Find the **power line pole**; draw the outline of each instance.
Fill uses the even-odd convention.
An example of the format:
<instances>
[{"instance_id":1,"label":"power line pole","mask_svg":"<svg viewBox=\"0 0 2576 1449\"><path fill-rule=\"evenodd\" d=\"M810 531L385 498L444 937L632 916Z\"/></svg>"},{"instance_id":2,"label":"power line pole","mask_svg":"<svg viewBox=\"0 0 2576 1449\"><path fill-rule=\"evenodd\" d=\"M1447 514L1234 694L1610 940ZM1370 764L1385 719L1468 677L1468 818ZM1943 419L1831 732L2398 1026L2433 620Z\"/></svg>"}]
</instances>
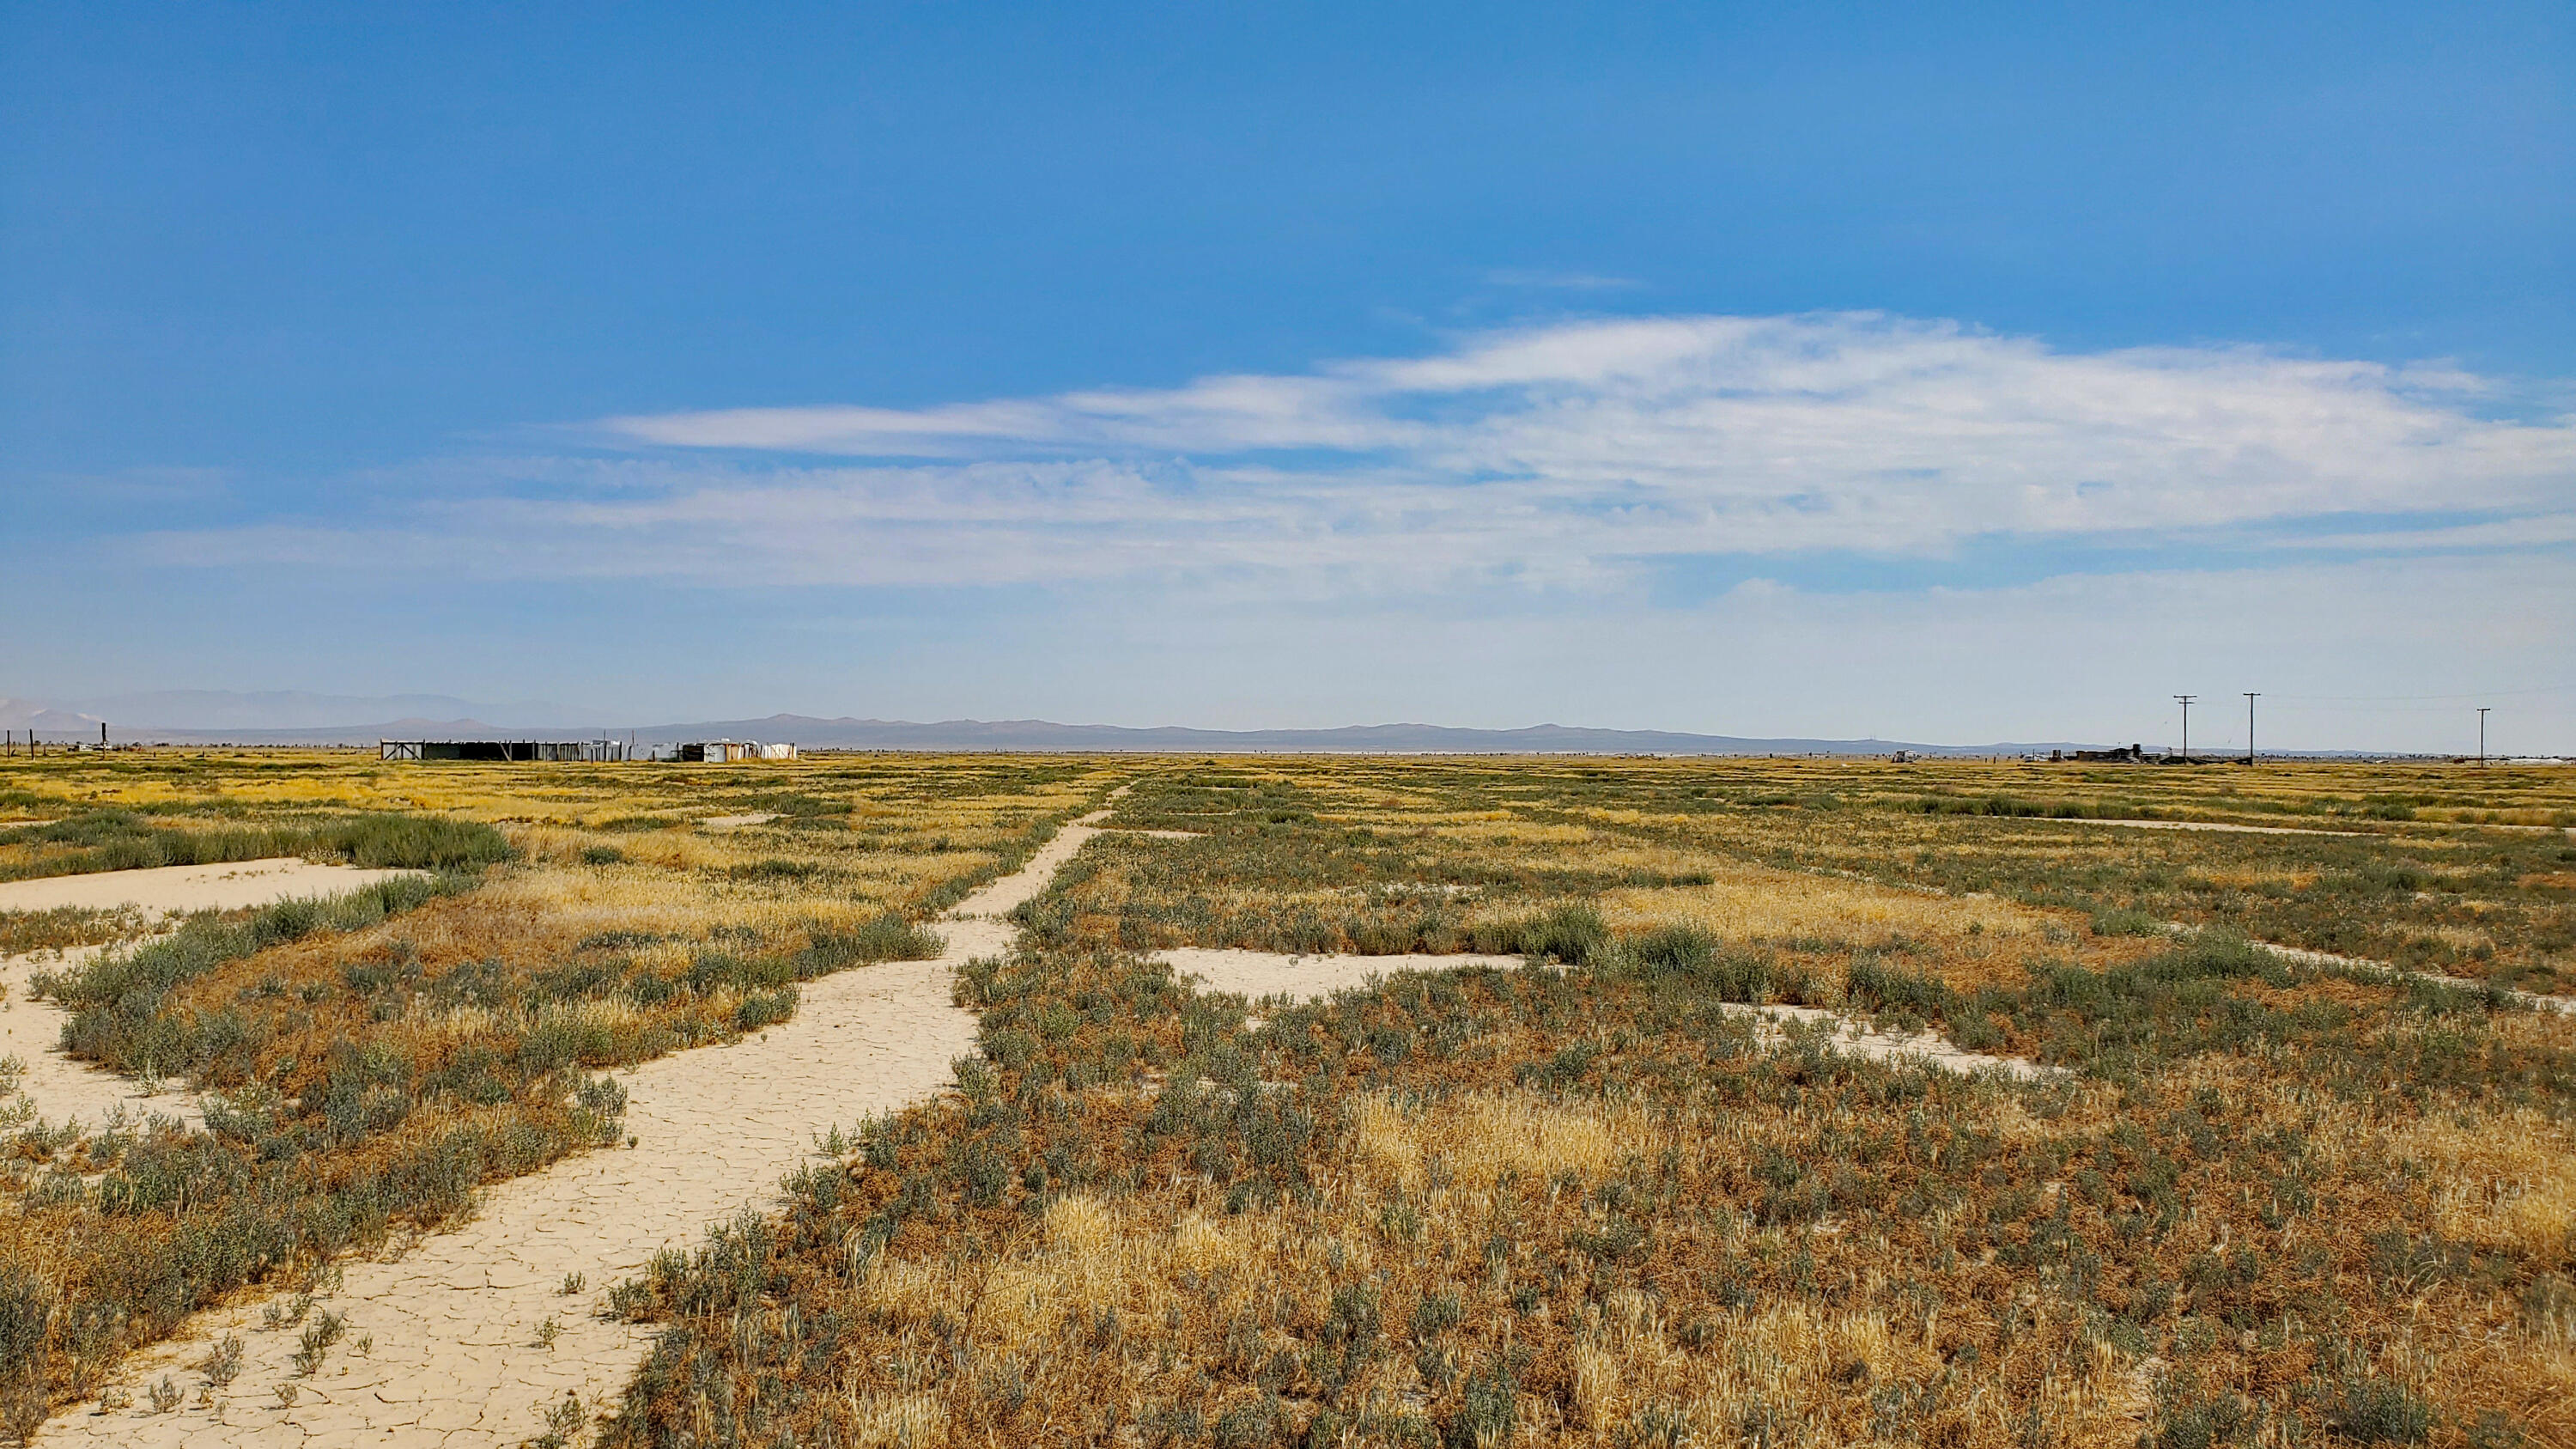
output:
<instances>
[{"instance_id":1,"label":"power line pole","mask_svg":"<svg viewBox=\"0 0 2576 1449\"><path fill-rule=\"evenodd\" d=\"M2244 692L2248 702L2248 730L2246 764L2250 767L2256 763L2255 738L2255 702L2260 692Z\"/></svg>"},{"instance_id":2,"label":"power line pole","mask_svg":"<svg viewBox=\"0 0 2576 1449\"><path fill-rule=\"evenodd\" d=\"M2188 744L2188 713L2190 704L2196 700L2197 696L2190 694L2178 694L2173 697L2182 705L2182 737L2181 756L2185 764L2190 763Z\"/></svg>"},{"instance_id":3,"label":"power line pole","mask_svg":"<svg viewBox=\"0 0 2576 1449\"><path fill-rule=\"evenodd\" d=\"M2479 763L2482 768L2486 765L2486 719L2491 707L2478 707L2477 712L2479 719Z\"/></svg>"}]
</instances>

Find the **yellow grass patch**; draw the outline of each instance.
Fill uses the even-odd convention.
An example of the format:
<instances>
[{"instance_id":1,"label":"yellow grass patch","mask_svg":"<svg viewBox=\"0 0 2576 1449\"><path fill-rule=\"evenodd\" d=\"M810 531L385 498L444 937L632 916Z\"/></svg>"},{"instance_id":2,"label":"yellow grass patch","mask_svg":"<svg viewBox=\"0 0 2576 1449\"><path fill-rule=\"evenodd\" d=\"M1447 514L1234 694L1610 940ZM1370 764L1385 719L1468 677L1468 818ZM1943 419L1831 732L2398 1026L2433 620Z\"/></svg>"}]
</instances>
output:
<instances>
[{"instance_id":1,"label":"yellow grass patch","mask_svg":"<svg viewBox=\"0 0 2576 1449\"><path fill-rule=\"evenodd\" d=\"M2436 1220L2444 1236L2529 1254L2553 1262L2576 1242L2576 1135L2527 1109L2489 1114L2468 1127L2447 1118L2428 1118L2389 1136L2389 1150L2428 1169L2437 1194Z\"/></svg>"},{"instance_id":2,"label":"yellow grass patch","mask_svg":"<svg viewBox=\"0 0 2576 1449\"><path fill-rule=\"evenodd\" d=\"M1593 1183L1615 1171L1623 1159L1647 1150L1652 1127L1642 1107L1630 1102L1557 1103L1527 1092L1481 1093L1431 1109L1409 1109L1384 1094L1365 1098L1355 1109L1355 1147L1360 1160L1385 1183L1410 1192L1421 1184L1427 1156L1437 1153L1459 1185L1487 1190L1507 1174L1537 1180L1568 1173Z\"/></svg>"},{"instance_id":3,"label":"yellow grass patch","mask_svg":"<svg viewBox=\"0 0 2576 1449\"><path fill-rule=\"evenodd\" d=\"M1732 940L1754 941L1820 937L1866 944L1896 935L1948 938L1979 934L2002 937L2036 935L2050 920L2048 914L1998 899L1937 896L1830 877L1730 864L1709 885L1618 889L1602 899L1603 916L1616 930L1641 930L1669 924L1694 924Z\"/></svg>"},{"instance_id":4,"label":"yellow grass patch","mask_svg":"<svg viewBox=\"0 0 2576 1449\"><path fill-rule=\"evenodd\" d=\"M853 1389L844 1391L850 1423L848 1443L855 1449L914 1449L947 1441L948 1416L945 1404L935 1395L920 1393L896 1395L859 1394Z\"/></svg>"},{"instance_id":5,"label":"yellow grass patch","mask_svg":"<svg viewBox=\"0 0 2576 1449\"><path fill-rule=\"evenodd\" d=\"M1594 837L1593 831L1580 826L1521 821L1517 819L1486 821L1439 827L1431 833L1443 838L1474 843L1579 844L1591 841Z\"/></svg>"}]
</instances>

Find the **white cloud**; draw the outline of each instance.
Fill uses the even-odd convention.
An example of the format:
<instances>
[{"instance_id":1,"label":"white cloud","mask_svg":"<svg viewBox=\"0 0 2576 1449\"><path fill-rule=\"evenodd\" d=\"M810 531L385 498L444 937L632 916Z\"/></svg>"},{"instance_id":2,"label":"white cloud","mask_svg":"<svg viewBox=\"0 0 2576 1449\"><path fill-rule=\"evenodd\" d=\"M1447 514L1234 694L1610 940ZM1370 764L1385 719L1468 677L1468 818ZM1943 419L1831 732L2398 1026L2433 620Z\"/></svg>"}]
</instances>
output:
<instances>
[{"instance_id":1,"label":"white cloud","mask_svg":"<svg viewBox=\"0 0 2576 1449\"><path fill-rule=\"evenodd\" d=\"M2424 528L2401 528L2362 532L2340 532L2284 540L2284 546L2306 549L2375 552L2479 551L2538 548L2576 544L2576 512L2519 517L2511 520Z\"/></svg>"},{"instance_id":2,"label":"white cloud","mask_svg":"<svg viewBox=\"0 0 2576 1449\"><path fill-rule=\"evenodd\" d=\"M668 447L1018 463L1014 482L953 467L788 470L737 486L854 525L886 508L912 514L924 489L950 497L959 528L988 528L1001 513L1032 529L1102 524L1151 535L1217 563L1273 560L1284 537L1309 537L1314 564L1366 563L1383 551L1474 568L1513 562L1555 573L1566 558L1839 549L1933 553L1971 536L2200 529L2344 514L2558 511L2576 499L2576 422L2495 418L2479 411L2498 385L2453 369L2299 358L2246 349L2147 349L2078 355L1946 324L1839 315L1590 322L1481 335L1431 357L1336 363L1299 376L1217 376L1167 390L1101 390L906 411L860 407L745 409L606 420L608 437ZM1044 460L1090 459L1090 486L1073 487ZM1129 469L1124 487L1099 487L1100 470Z\"/></svg>"},{"instance_id":3,"label":"white cloud","mask_svg":"<svg viewBox=\"0 0 2576 1449\"><path fill-rule=\"evenodd\" d=\"M1634 592L1656 559L1837 552L1938 557L1970 539L2038 540L2107 535L2174 546L2318 544L2411 551L2563 545L2576 503L2576 419L2493 416L2503 386L2444 365L2407 368L2227 348L2068 353L1947 323L1832 315L1605 320L1475 335L1431 356L1332 363L1302 375L1222 375L1163 390L1110 389L902 410L860 406L741 409L608 419L595 432L644 453L593 459L448 460L414 469L415 497L366 526L281 520L141 540L156 561L358 563L525 577L666 577L713 585L979 586L1128 581L1279 600L1475 590Z\"/></svg>"}]
</instances>

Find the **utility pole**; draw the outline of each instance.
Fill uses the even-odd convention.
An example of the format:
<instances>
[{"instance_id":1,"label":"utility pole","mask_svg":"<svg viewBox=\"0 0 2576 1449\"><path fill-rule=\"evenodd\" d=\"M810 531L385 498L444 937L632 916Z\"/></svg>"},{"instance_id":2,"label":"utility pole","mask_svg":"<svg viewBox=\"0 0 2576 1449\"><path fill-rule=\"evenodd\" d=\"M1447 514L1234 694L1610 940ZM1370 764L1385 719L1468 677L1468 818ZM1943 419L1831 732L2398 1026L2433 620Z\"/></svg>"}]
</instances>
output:
<instances>
[{"instance_id":1,"label":"utility pole","mask_svg":"<svg viewBox=\"0 0 2576 1449\"><path fill-rule=\"evenodd\" d=\"M2248 702L2248 728L2246 764L2250 767L2256 763L2255 738L2255 702L2260 692L2244 692Z\"/></svg>"},{"instance_id":2,"label":"utility pole","mask_svg":"<svg viewBox=\"0 0 2576 1449\"><path fill-rule=\"evenodd\" d=\"M2482 768L2486 765L2486 719L2491 707L2478 707L2477 712L2479 719L2479 763Z\"/></svg>"},{"instance_id":3,"label":"utility pole","mask_svg":"<svg viewBox=\"0 0 2576 1449\"><path fill-rule=\"evenodd\" d=\"M2190 694L2178 694L2173 697L2182 705L2182 738L2181 755L2185 764L2191 763L2188 746L2188 713L2190 704L2196 700L2197 696Z\"/></svg>"}]
</instances>

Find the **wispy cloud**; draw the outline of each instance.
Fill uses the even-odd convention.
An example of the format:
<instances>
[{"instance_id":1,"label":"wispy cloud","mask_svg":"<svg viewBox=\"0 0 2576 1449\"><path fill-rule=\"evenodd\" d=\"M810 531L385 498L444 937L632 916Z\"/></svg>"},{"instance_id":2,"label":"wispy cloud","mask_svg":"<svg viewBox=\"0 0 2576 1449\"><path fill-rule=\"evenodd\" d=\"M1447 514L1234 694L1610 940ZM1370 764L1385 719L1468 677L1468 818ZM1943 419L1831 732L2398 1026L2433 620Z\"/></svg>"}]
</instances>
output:
<instances>
[{"instance_id":1,"label":"wispy cloud","mask_svg":"<svg viewBox=\"0 0 2576 1449\"><path fill-rule=\"evenodd\" d=\"M2482 552L2576 545L2576 512L2524 516L2510 519L2425 527L2392 527L2368 531L2343 531L2283 540L2283 546L2306 549L2369 552Z\"/></svg>"},{"instance_id":2,"label":"wispy cloud","mask_svg":"<svg viewBox=\"0 0 2576 1449\"><path fill-rule=\"evenodd\" d=\"M1510 268L1498 268L1486 271L1483 278L1491 285L1506 287L1594 292L1626 290L1642 287L1643 283L1635 279L1586 273Z\"/></svg>"},{"instance_id":3,"label":"wispy cloud","mask_svg":"<svg viewBox=\"0 0 2576 1449\"><path fill-rule=\"evenodd\" d=\"M2228 348L2071 353L1945 323L1830 315L1607 320L1478 334L1428 356L1331 363L1299 375L1219 375L1169 389L1107 389L909 409L850 406L759 408L610 418L590 428L626 457L509 462L507 490L446 484L434 500L361 529L278 520L226 532L162 536L148 547L193 561L368 557L509 574L659 575L719 583L962 585L1094 581L1156 575L1294 594L1449 589L1465 583L1594 590L1626 587L1648 561L1680 555L1939 554L1969 540L2146 533L2206 539L2282 521L2473 515L2484 531L2422 531L2390 548L2491 547L2514 539L2557 545L2576 506L2576 419L2496 415L2500 384L2447 367L2404 368Z\"/></svg>"}]
</instances>

